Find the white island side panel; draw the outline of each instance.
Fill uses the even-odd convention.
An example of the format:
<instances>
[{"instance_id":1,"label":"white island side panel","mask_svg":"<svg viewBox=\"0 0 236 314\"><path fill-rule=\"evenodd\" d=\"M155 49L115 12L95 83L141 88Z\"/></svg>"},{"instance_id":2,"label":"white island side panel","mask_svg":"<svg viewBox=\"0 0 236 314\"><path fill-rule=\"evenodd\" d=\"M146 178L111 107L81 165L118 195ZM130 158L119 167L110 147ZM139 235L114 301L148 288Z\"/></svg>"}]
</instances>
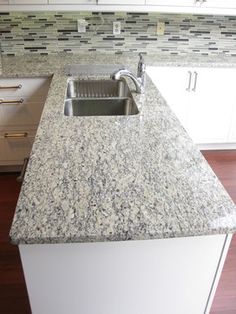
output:
<instances>
[{"instance_id":1,"label":"white island side panel","mask_svg":"<svg viewBox=\"0 0 236 314\"><path fill-rule=\"evenodd\" d=\"M32 314L153 314L163 313L168 314L199 314L208 313L210 305L208 301L212 302L212 295L215 290L227 251L231 236L221 235L212 235L210 236L202 236L181 238L135 241L88 243L47 244L19 245L20 252L31 306Z\"/></svg>"}]
</instances>

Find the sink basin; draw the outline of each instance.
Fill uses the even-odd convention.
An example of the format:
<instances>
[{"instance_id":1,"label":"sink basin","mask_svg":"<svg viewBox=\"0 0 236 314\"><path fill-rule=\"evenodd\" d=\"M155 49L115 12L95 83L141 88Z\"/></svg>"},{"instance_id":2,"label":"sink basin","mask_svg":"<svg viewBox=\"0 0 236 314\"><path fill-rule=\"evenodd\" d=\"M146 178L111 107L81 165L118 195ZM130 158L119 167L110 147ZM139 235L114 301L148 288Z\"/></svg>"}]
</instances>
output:
<instances>
[{"instance_id":1,"label":"sink basin","mask_svg":"<svg viewBox=\"0 0 236 314\"><path fill-rule=\"evenodd\" d=\"M67 88L67 98L94 98L117 97L130 97L131 95L129 88L126 81L121 80L117 81L111 80L69 80Z\"/></svg>"},{"instance_id":2,"label":"sink basin","mask_svg":"<svg viewBox=\"0 0 236 314\"><path fill-rule=\"evenodd\" d=\"M65 101L64 114L67 116L95 116L128 115L134 115L138 113L138 109L136 105L131 98L121 98L115 97L113 98L95 98L73 99L68 99Z\"/></svg>"},{"instance_id":3,"label":"sink basin","mask_svg":"<svg viewBox=\"0 0 236 314\"><path fill-rule=\"evenodd\" d=\"M128 115L134 115L139 112L136 104L133 99L132 95L126 82L127 81L121 80L117 81L113 80L77 80L73 79L68 81L65 103L64 104L64 114L67 116L105 116Z\"/></svg>"}]
</instances>

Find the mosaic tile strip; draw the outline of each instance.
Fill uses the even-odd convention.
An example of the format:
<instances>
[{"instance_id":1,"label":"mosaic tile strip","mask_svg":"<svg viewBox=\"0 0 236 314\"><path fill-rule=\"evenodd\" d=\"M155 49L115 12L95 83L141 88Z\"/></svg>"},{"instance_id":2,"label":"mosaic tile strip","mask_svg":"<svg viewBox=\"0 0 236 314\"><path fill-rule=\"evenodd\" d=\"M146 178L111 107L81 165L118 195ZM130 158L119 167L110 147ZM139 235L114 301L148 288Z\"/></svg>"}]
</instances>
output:
<instances>
[{"instance_id":1,"label":"mosaic tile strip","mask_svg":"<svg viewBox=\"0 0 236 314\"><path fill-rule=\"evenodd\" d=\"M224 16L189 15L173 14L143 13L105 12L42 12L12 12L10 13L0 13L0 25L1 47L2 53L6 55L20 55L33 53L50 54L61 52L74 53L93 51L121 54L125 52L133 52L137 51L145 53L155 53L178 54L197 53L207 55L223 54L228 55L236 55L236 17ZM77 33L77 20L82 18L85 19L88 24L86 33ZM114 36L112 33L112 25L113 21L120 21L122 26L122 31L120 35ZM156 36L156 25L158 21L165 22L165 34L162 36Z\"/></svg>"}]
</instances>

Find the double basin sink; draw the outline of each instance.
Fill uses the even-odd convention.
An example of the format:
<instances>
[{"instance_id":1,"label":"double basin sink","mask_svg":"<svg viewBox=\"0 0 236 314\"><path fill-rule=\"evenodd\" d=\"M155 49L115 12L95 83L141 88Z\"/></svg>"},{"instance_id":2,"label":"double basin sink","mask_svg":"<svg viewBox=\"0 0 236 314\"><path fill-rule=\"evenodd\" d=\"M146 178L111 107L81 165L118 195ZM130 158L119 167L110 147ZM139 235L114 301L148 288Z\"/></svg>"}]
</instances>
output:
<instances>
[{"instance_id":1,"label":"double basin sink","mask_svg":"<svg viewBox=\"0 0 236 314\"><path fill-rule=\"evenodd\" d=\"M66 95L64 107L64 114L67 116L105 116L128 115L134 115L139 112L136 104L134 100L127 84L125 80L82 80L70 79L68 82Z\"/></svg>"}]
</instances>

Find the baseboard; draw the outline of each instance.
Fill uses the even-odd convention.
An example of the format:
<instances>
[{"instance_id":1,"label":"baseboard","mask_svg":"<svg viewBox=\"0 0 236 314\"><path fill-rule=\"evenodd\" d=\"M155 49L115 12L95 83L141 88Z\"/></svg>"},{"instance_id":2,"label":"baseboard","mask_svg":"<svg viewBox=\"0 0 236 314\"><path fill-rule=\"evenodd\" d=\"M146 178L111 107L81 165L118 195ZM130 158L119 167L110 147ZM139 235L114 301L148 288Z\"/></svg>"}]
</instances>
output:
<instances>
[{"instance_id":1,"label":"baseboard","mask_svg":"<svg viewBox=\"0 0 236 314\"><path fill-rule=\"evenodd\" d=\"M23 165L3 165L5 166L0 166L0 173L11 172L21 172L22 166Z\"/></svg>"},{"instance_id":2,"label":"baseboard","mask_svg":"<svg viewBox=\"0 0 236 314\"><path fill-rule=\"evenodd\" d=\"M196 144L200 151L201 150L236 150L236 143L206 143L202 144Z\"/></svg>"}]
</instances>

